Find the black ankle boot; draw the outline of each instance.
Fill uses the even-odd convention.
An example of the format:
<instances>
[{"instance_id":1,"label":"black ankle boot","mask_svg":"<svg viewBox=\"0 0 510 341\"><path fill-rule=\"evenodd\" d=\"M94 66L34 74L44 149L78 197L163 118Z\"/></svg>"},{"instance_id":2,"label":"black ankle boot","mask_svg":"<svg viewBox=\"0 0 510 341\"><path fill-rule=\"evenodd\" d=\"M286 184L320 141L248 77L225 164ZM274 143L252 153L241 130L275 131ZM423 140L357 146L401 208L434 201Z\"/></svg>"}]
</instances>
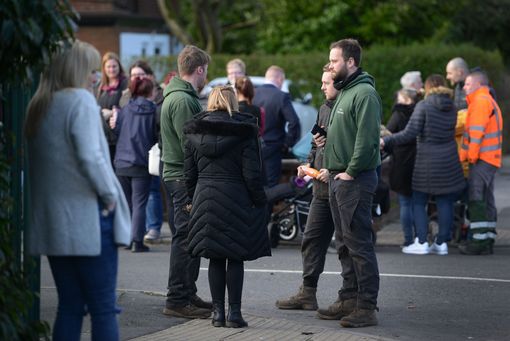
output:
<instances>
[{"instance_id":1,"label":"black ankle boot","mask_svg":"<svg viewBox=\"0 0 510 341\"><path fill-rule=\"evenodd\" d=\"M212 325L215 327L225 327L225 305L224 301L214 301L213 299L213 310Z\"/></svg>"},{"instance_id":2,"label":"black ankle boot","mask_svg":"<svg viewBox=\"0 0 510 341\"><path fill-rule=\"evenodd\" d=\"M227 327L232 328L239 328L246 327L248 326L247 322L243 319L241 312L241 304L239 303L229 303L229 309L226 324Z\"/></svg>"}]
</instances>

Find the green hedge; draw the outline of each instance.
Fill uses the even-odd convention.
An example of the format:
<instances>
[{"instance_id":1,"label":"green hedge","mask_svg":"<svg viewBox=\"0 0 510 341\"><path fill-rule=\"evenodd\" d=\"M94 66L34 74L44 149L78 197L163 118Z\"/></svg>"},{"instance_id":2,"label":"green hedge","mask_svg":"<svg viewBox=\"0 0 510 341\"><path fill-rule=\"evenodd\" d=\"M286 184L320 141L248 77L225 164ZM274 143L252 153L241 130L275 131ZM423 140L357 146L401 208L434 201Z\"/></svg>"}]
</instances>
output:
<instances>
[{"instance_id":1,"label":"green hedge","mask_svg":"<svg viewBox=\"0 0 510 341\"><path fill-rule=\"evenodd\" d=\"M454 57L461 56L467 61L470 67L479 66L486 70L497 89L502 83L502 76L504 72L504 67L501 55L496 51L486 51L472 45L416 44L402 47L388 46L373 46L363 52L362 68L373 75L376 80L376 86L383 101L385 120L389 117L394 94L400 87L400 77L406 72L412 70L421 71L423 80L429 75L433 73L445 74L445 67L448 61ZM238 57L245 61L248 75L263 75L267 67L274 64L284 68L287 77L298 83L302 93L311 92L313 96L313 105L319 106L323 98L320 88L320 81L323 65L328 62L328 47L324 46L324 52L312 52L304 54L278 55L253 54L249 55L228 55L220 54L212 56L212 62L209 68L209 79L226 76L225 65L230 59ZM176 69L176 57L152 59L151 62L155 69L163 71Z\"/></svg>"}]
</instances>

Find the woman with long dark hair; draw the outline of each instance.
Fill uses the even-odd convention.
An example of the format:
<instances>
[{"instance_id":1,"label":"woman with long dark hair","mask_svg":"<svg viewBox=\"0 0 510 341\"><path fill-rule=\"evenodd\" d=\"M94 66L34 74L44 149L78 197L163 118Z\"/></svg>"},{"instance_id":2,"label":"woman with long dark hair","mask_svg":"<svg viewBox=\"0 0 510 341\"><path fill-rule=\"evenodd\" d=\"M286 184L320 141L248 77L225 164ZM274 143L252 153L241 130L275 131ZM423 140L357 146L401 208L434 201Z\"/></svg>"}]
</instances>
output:
<instances>
[{"instance_id":1,"label":"woman with long dark hair","mask_svg":"<svg viewBox=\"0 0 510 341\"><path fill-rule=\"evenodd\" d=\"M254 95L254 87L248 76L243 76L236 79L235 84L235 88L239 105L239 111L242 113L246 113L250 114L256 118L259 129L260 136L263 134L264 126L264 116L263 109L259 107L252 104L252 102Z\"/></svg>"}]
</instances>

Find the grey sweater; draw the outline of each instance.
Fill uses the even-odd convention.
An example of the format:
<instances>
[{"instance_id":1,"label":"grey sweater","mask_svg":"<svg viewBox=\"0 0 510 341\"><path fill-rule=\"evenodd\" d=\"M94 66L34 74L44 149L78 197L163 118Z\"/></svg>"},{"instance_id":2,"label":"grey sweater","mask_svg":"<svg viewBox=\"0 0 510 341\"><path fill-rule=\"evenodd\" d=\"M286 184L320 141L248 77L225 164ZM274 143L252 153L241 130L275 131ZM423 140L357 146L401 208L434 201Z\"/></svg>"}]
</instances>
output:
<instances>
[{"instance_id":1,"label":"grey sweater","mask_svg":"<svg viewBox=\"0 0 510 341\"><path fill-rule=\"evenodd\" d=\"M115 203L114 228L115 240L117 244L129 244L131 239L130 230L131 224L128 206L119 183L111 166L108 147L102 128L98 105L92 94L84 89L65 89L56 92L35 136L28 140L28 149L29 165L28 172L31 207L29 212L30 228L28 236L29 240L29 251L33 254L39 254L68 256L72 255L91 256L99 255L101 248L101 237L99 219L99 204Z\"/></svg>"}]
</instances>

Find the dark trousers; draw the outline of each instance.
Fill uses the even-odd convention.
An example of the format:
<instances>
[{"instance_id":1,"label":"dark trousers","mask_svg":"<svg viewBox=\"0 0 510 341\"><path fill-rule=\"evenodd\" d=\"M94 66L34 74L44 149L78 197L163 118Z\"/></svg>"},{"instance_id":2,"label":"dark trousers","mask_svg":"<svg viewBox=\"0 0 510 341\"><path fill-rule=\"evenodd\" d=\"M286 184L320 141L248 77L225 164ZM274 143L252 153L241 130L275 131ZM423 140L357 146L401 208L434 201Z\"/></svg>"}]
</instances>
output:
<instances>
[{"instance_id":1,"label":"dark trousers","mask_svg":"<svg viewBox=\"0 0 510 341\"><path fill-rule=\"evenodd\" d=\"M334 226L329 201L328 199L319 199L314 196L311 202L309 214L306 225L302 241L301 248L303 267L303 286L316 288L320 275L323 271L326 257L327 250L330 244L334 230Z\"/></svg>"},{"instance_id":2,"label":"dark trousers","mask_svg":"<svg viewBox=\"0 0 510 341\"><path fill-rule=\"evenodd\" d=\"M225 288L227 288L228 294L228 300L229 304L241 303L244 277L244 263L241 261L236 261L228 259L210 259L208 274L209 284L213 301L225 302Z\"/></svg>"},{"instance_id":3,"label":"dark trousers","mask_svg":"<svg viewBox=\"0 0 510 341\"><path fill-rule=\"evenodd\" d=\"M164 186L163 186L163 191L165 196L166 208L168 216L168 220L169 228L171 232L172 236L174 236L176 232L175 230L174 223L174 211L173 200L165 185L164 185L163 178L163 162L160 161L159 174L160 172L160 178Z\"/></svg>"},{"instance_id":4,"label":"dark trousers","mask_svg":"<svg viewBox=\"0 0 510 341\"><path fill-rule=\"evenodd\" d=\"M282 145L271 145L265 144L262 148L262 154L264 167L266 178L266 183L268 187L272 187L278 184L281 175L282 161Z\"/></svg>"},{"instance_id":5,"label":"dark trousers","mask_svg":"<svg viewBox=\"0 0 510 341\"><path fill-rule=\"evenodd\" d=\"M379 270L374 248L371 212L371 206L377 183L377 176L375 171L361 172L353 181L335 180L332 173L329 184L330 203L335 229L335 236L339 258L342 266L343 285L339 293L339 299L357 298L359 308L372 309L376 307L379 288Z\"/></svg>"},{"instance_id":6,"label":"dark trousers","mask_svg":"<svg viewBox=\"0 0 510 341\"><path fill-rule=\"evenodd\" d=\"M88 312L91 316L92 330L92 341L110 340L114 341L119 339L118 325L116 315L119 311L115 304L116 300L115 292L118 264L117 248L114 242L113 233L113 214L101 218L98 211L98 219L101 219L101 254L97 256L47 256L57 289L58 297L58 305L57 314L53 329L53 341L80 341L83 316Z\"/></svg>"},{"instance_id":7,"label":"dark trousers","mask_svg":"<svg viewBox=\"0 0 510 341\"><path fill-rule=\"evenodd\" d=\"M196 283L199 273L200 261L200 257L192 257L188 252L188 239L190 214L187 207L193 201L188 196L184 180L165 181L166 188L173 200L175 234L173 235L170 253L170 262L168 288L166 304L168 308L172 308L184 306L190 303L190 298L197 293Z\"/></svg>"},{"instance_id":8,"label":"dark trousers","mask_svg":"<svg viewBox=\"0 0 510 341\"><path fill-rule=\"evenodd\" d=\"M142 242L146 231L145 225L146 223L146 206L148 199L150 190L151 176L147 175L148 176L139 177L117 176L121 185L131 212L132 224L132 240L136 242Z\"/></svg>"}]
</instances>

